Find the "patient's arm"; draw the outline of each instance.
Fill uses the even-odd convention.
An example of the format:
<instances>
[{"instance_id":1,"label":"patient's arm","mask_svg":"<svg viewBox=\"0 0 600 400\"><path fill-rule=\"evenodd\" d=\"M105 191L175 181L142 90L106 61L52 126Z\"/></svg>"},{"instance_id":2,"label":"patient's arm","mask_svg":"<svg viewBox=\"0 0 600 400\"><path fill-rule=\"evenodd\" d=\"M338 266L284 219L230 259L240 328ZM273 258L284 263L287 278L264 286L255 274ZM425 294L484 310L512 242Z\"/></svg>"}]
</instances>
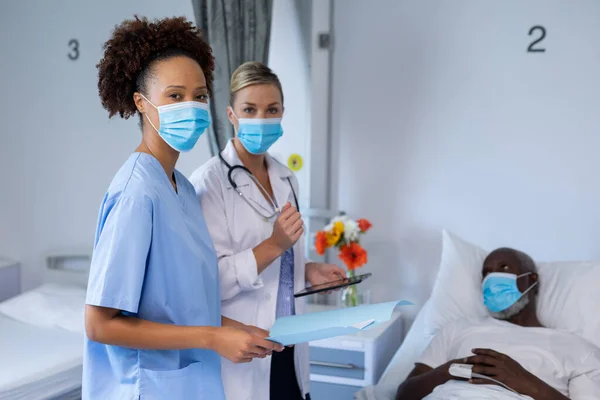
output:
<instances>
[{"instance_id":1,"label":"patient's arm","mask_svg":"<svg viewBox=\"0 0 600 400\"><path fill-rule=\"evenodd\" d=\"M407 378L399 387L396 396L396 400L421 400L432 392L434 388L445 383L453 378L449 373L449 367L451 363L460 363L465 361L464 360L453 360L434 369L426 365L420 363L416 363L414 368Z\"/></svg>"},{"instance_id":2,"label":"patient's arm","mask_svg":"<svg viewBox=\"0 0 600 400\"><path fill-rule=\"evenodd\" d=\"M568 400L568 398L536 376L524 368L516 361L509 356L490 349L473 349L475 355L467 358L467 363L473 365L473 372L485 375L490 376L506 385L521 394L527 395L536 400ZM473 378L469 383L476 384L490 384L489 380Z\"/></svg>"}]
</instances>

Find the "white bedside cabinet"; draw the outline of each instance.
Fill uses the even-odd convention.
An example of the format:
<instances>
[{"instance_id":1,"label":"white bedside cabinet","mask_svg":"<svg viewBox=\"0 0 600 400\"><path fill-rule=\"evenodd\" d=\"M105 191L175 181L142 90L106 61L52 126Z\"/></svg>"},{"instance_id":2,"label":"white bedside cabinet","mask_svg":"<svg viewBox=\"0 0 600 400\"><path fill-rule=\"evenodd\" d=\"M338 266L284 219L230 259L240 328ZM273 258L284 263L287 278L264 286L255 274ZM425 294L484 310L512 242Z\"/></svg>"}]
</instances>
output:
<instances>
[{"instance_id":1,"label":"white bedside cabinet","mask_svg":"<svg viewBox=\"0 0 600 400\"><path fill-rule=\"evenodd\" d=\"M404 333L403 320L399 312L395 312L391 320L379 326L356 334L310 342L310 390L311 400L352 400L355 393L363 387L376 384L393 356L402 342ZM308 312L325 311L333 307L327 306L309 304Z\"/></svg>"},{"instance_id":2,"label":"white bedside cabinet","mask_svg":"<svg viewBox=\"0 0 600 400\"><path fill-rule=\"evenodd\" d=\"M19 264L13 261L1 258L0 259L0 302L15 296L20 293L20 269Z\"/></svg>"}]
</instances>

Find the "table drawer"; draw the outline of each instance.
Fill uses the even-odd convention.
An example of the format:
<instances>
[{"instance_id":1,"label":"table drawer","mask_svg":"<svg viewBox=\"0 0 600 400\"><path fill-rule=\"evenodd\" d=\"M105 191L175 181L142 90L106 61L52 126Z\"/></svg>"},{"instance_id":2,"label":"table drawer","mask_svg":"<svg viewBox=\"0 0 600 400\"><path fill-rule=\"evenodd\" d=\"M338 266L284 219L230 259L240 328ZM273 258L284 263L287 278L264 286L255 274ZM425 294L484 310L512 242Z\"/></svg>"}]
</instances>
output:
<instances>
[{"instance_id":1,"label":"table drawer","mask_svg":"<svg viewBox=\"0 0 600 400\"><path fill-rule=\"evenodd\" d=\"M311 400L353 400L355 393L361 389L361 387L338 384L311 381L310 386L310 394Z\"/></svg>"},{"instance_id":2,"label":"table drawer","mask_svg":"<svg viewBox=\"0 0 600 400\"><path fill-rule=\"evenodd\" d=\"M310 373L315 374L363 380L365 373L365 360L363 352L326 348L314 347L310 347Z\"/></svg>"}]
</instances>

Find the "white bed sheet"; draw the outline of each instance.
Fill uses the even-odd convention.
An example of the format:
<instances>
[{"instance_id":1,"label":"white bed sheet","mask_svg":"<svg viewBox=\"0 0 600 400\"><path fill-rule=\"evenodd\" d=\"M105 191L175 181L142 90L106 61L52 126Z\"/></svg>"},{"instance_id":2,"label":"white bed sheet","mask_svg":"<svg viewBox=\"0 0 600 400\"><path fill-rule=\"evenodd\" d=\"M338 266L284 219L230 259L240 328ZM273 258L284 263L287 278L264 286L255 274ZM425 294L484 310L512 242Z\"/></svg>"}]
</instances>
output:
<instances>
[{"instance_id":1,"label":"white bed sheet","mask_svg":"<svg viewBox=\"0 0 600 400\"><path fill-rule=\"evenodd\" d=\"M14 320L0 313L0 400L40 400L51 399L73 390L81 386L83 343L83 338L82 334L59 329L38 327Z\"/></svg>"}]
</instances>

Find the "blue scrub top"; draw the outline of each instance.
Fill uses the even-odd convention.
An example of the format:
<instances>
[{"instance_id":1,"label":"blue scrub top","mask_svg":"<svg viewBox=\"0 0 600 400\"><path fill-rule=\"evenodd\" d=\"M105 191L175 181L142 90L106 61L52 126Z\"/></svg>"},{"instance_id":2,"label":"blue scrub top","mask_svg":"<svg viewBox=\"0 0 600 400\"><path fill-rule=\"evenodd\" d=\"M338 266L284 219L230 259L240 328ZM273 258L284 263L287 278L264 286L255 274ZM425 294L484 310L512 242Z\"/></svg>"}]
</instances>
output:
<instances>
[{"instance_id":1,"label":"blue scrub top","mask_svg":"<svg viewBox=\"0 0 600 400\"><path fill-rule=\"evenodd\" d=\"M221 319L217 257L203 217L201 207L191 183L179 172L175 170L176 192L159 161L147 153L134 153L116 174L101 205L86 300L86 304L117 309L138 318L159 323L189 326L221 326ZM140 399L144 400L187 399L225 399L221 378L220 356L214 351L202 349L174 350L141 350L101 344L86 338L84 348L83 379L83 400L95 400Z\"/></svg>"}]
</instances>

